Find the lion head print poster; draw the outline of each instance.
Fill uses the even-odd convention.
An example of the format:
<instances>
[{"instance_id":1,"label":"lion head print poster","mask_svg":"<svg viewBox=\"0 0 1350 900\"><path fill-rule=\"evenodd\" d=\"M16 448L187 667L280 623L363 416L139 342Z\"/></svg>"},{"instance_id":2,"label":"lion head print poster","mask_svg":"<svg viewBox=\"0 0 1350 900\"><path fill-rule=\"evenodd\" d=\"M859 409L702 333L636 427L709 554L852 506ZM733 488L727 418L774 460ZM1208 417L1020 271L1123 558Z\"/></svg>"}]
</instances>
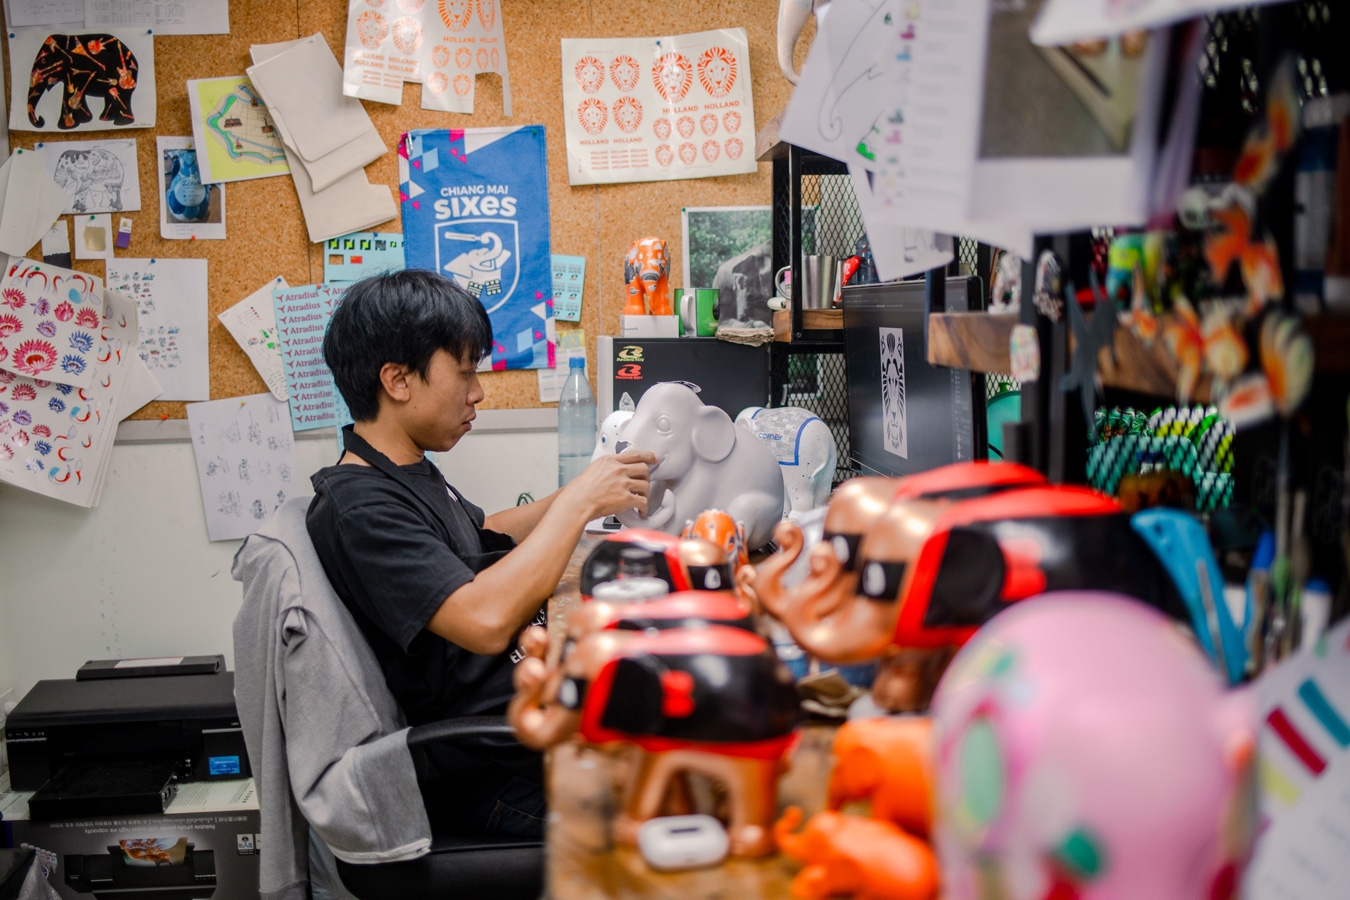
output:
<instances>
[{"instance_id":1,"label":"lion head print poster","mask_svg":"<svg viewBox=\"0 0 1350 900\"><path fill-rule=\"evenodd\" d=\"M57 32L46 26L10 29L9 47L11 78L10 129L42 132L107 131L154 126L156 107L153 38L148 28L119 29L77 28Z\"/></svg>"}]
</instances>

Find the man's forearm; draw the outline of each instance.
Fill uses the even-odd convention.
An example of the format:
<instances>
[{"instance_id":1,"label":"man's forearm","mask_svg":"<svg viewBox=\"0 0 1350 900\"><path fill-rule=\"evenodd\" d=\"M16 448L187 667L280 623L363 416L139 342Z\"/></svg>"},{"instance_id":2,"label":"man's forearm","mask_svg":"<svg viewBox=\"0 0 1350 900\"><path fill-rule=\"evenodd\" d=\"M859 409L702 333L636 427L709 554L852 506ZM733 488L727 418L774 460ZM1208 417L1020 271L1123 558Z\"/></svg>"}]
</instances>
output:
<instances>
[{"instance_id":1,"label":"man's forearm","mask_svg":"<svg viewBox=\"0 0 1350 900\"><path fill-rule=\"evenodd\" d=\"M453 592L427 624L428 630L475 653L490 654L504 651L514 636L532 617L556 587L581 536L587 519L586 511L575 503L553 502L559 497L557 493L534 505L547 504L524 541L502 559L477 574L474 580Z\"/></svg>"}]
</instances>

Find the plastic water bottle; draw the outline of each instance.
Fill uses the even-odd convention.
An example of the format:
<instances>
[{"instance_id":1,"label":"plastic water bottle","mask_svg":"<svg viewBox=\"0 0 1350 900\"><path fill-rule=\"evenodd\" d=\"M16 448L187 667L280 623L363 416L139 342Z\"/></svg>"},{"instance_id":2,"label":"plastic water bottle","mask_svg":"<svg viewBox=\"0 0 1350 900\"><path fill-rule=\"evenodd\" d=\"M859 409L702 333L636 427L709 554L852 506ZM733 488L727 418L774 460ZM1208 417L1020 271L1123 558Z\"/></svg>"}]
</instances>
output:
<instances>
[{"instance_id":1,"label":"plastic water bottle","mask_svg":"<svg viewBox=\"0 0 1350 900\"><path fill-rule=\"evenodd\" d=\"M589 464L596 444L596 413L595 400L585 373L585 360L581 357L572 357L569 364L570 372L564 385L558 407L558 439L559 487L565 486Z\"/></svg>"}]
</instances>

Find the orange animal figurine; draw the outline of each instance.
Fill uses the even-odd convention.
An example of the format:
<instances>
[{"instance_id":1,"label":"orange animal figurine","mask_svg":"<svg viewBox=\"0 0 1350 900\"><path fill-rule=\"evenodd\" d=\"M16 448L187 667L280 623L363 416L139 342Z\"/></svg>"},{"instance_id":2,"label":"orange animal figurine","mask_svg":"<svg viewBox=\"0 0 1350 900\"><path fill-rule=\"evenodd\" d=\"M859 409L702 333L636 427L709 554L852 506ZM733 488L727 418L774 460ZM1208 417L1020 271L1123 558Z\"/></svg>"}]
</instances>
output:
<instances>
[{"instance_id":1,"label":"orange animal figurine","mask_svg":"<svg viewBox=\"0 0 1350 900\"><path fill-rule=\"evenodd\" d=\"M748 563L748 556L745 540L744 527L738 523L725 511L718 509L707 509L693 520L687 523L682 533L682 537L687 538L695 537L702 538L725 548L732 557L737 572Z\"/></svg>"},{"instance_id":2,"label":"orange animal figurine","mask_svg":"<svg viewBox=\"0 0 1350 900\"><path fill-rule=\"evenodd\" d=\"M805 864L790 884L791 895L798 900L824 900L829 897L850 896L858 900L930 900L936 895L939 884L938 866L933 853L926 843L906 833L890 822L833 812L822 812L812 817L802 832L792 833L802 819L802 811L790 806L773 828L776 841L784 853Z\"/></svg>"},{"instance_id":3,"label":"orange animal figurine","mask_svg":"<svg viewBox=\"0 0 1350 900\"><path fill-rule=\"evenodd\" d=\"M932 775L929 754L931 723L927 717L889 717L849 721L838 729L834 742L835 765L828 787L827 808L836 812L849 803L866 800L871 802L871 817L888 821L921 838L928 837L932 821Z\"/></svg>"},{"instance_id":4,"label":"orange animal figurine","mask_svg":"<svg viewBox=\"0 0 1350 900\"><path fill-rule=\"evenodd\" d=\"M646 315L649 307L651 315L672 315L673 311L669 296L668 278L670 269L670 261L665 241L656 237L646 237L633 242L625 259L625 278L628 288L628 299L623 311L624 315Z\"/></svg>"}]
</instances>

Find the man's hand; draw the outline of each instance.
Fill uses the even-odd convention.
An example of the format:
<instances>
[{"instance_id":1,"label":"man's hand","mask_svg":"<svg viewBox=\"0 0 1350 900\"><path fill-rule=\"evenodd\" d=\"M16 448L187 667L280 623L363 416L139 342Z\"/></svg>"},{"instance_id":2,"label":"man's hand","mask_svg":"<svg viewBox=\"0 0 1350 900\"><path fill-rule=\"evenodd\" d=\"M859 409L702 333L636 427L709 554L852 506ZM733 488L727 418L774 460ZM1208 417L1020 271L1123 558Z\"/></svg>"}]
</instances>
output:
<instances>
[{"instance_id":1,"label":"man's hand","mask_svg":"<svg viewBox=\"0 0 1350 900\"><path fill-rule=\"evenodd\" d=\"M564 494L587 510L587 520L610 515L633 507L645 516L650 485L649 466L656 465L657 457L653 452L630 450L617 454L605 455L594 461L564 488Z\"/></svg>"}]
</instances>

